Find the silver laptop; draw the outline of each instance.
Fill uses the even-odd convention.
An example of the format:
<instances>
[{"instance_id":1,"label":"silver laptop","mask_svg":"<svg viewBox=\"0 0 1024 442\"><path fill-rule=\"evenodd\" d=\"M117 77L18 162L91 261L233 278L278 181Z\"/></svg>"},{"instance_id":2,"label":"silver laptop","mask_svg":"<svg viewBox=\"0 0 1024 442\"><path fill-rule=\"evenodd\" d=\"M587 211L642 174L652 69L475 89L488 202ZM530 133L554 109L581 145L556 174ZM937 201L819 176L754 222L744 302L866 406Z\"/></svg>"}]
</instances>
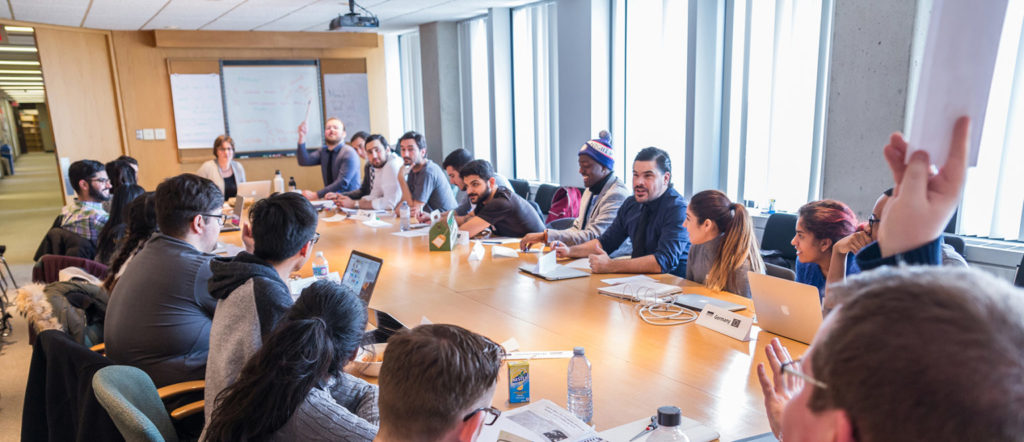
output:
<instances>
[{"instance_id":1,"label":"silver laptop","mask_svg":"<svg viewBox=\"0 0 1024 442\"><path fill-rule=\"evenodd\" d=\"M272 186L270 180L264 180L260 181L248 181L237 184L237 195L249 199L253 201L265 198L270 195Z\"/></svg>"},{"instance_id":2,"label":"silver laptop","mask_svg":"<svg viewBox=\"0 0 1024 442\"><path fill-rule=\"evenodd\" d=\"M541 254L538 258L538 264L525 264L518 267L522 271L550 281L586 277L590 276L590 273L558 264L556 262L556 252L553 251L546 254Z\"/></svg>"},{"instance_id":3,"label":"silver laptop","mask_svg":"<svg viewBox=\"0 0 1024 442\"><path fill-rule=\"evenodd\" d=\"M242 216L244 208L244 196L239 195L234 198L233 213L221 228L221 232L232 232L241 230Z\"/></svg>"},{"instance_id":4,"label":"silver laptop","mask_svg":"<svg viewBox=\"0 0 1024 442\"><path fill-rule=\"evenodd\" d=\"M748 272L748 280L759 327L768 332L809 344L813 339L822 321L822 312L818 289L814 286L753 272Z\"/></svg>"},{"instance_id":5,"label":"silver laptop","mask_svg":"<svg viewBox=\"0 0 1024 442\"><path fill-rule=\"evenodd\" d=\"M747 308L742 305L698 294L684 294L674 295L669 302L699 312L703 310L705 306L709 305L732 311L739 311Z\"/></svg>"}]
</instances>

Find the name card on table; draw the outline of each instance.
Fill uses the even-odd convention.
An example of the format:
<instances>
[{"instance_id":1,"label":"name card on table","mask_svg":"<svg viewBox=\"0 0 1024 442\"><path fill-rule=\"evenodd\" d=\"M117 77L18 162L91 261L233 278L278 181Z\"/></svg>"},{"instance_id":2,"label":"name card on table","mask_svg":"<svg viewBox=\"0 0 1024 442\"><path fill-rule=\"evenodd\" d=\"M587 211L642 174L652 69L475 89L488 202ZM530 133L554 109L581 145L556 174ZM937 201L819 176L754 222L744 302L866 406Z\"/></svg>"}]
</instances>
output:
<instances>
[{"instance_id":1,"label":"name card on table","mask_svg":"<svg viewBox=\"0 0 1024 442\"><path fill-rule=\"evenodd\" d=\"M750 334L754 318L741 315L713 305L706 305L697 318L696 324L728 336L741 341L748 341L751 339Z\"/></svg>"}]
</instances>

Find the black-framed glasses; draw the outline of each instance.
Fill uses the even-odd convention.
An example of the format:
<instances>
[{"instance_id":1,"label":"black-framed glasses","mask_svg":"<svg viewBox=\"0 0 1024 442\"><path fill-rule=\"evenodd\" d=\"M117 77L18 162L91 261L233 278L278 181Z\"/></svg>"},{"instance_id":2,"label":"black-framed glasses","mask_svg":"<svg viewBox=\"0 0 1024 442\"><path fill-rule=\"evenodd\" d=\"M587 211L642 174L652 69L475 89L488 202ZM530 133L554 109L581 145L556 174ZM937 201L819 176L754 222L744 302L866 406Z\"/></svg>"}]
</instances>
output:
<instances>
[{"instance_id":1,"label":"black-framed glasses","mask_svg":"<svg viewBox=\"0 0 1024 442\"><path fill-rule=\"evenodd\" d=\"M781 364L780 368L783 372L785 374L799 378L804 381L823 389L828 389L827 384L806 374L800 370L800 365L802 358L798 358ZM794 385L795 379L787 379L787 384Z\"/></svg>"},{"instance_id":2,"label":"black-framed glasses","mask_svg":"<svg viewBox=\"0 0 1024 442\"><path fill-rule=\"evenodd\" d=\"M103 184L107 184L111 182L112 181L108 178L92 178L88 180L91 182L97 182Z\"/></svg>"},{"instance_id":3,"label":"black-framed glasses","mask_svg":"<svg viewBox=\"0 0 1024 442\"><path fill-rule=\"evenodd\" d=\"M876 225L880 223L881 219L873 214L872 214L867 221L869 229L873 230L874 229Z\"/></svg>"},{"instance_id":4,"label":"black-framed glasses","mask_svg":"<svg viewBox=\"0 0 1024 442\"><path fill-rule=\"evenodd\" d=\"M311 238L310 242L312 242L312 244L316 244L319 240L321 236L322 235L318 232L315 232L313 237Z\"/></svg>"},{"instance_id":5,"label":"black-framed glasses","mask_svg":"<svg viewBox=\"0 0 1024 442\"><path fill-rule=\"evenodd\" d=\"M224 225L228 217L228 215L220 214L199 214L199 216L206 217L210 217L218 219L218 222L220 226Z\"/></svg>"},{"instance_id":6,"label":"black-framed glasses","mask_svg":"<svg viewBox=\"0 0 1024 442\"><path fill-rule=\"evenodd\" d=\"M475 415L481 411L486 413L483 423L489 426L494 424L499 416L501 415L501 411L493 407L482 407L474 410L468 414L463 418L463 422L467 421Z\"/></svg>"}]
</instances>

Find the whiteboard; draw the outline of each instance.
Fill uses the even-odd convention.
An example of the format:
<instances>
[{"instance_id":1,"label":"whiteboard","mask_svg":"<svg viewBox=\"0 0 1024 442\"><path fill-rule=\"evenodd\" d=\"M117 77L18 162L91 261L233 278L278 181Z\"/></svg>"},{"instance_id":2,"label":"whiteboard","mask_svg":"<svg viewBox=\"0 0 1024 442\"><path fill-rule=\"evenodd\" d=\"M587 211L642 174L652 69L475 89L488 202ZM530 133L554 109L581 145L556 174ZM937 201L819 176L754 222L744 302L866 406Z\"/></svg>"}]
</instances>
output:
<instances>
[{"instance_id":1,"label":"whiteboard","mask_svg":"<svg viewBox=\"0 0 1024 442\"><path fill-rule=\"evenodd\" d=\"M325 113L329 117L337 117L344 123L346 131L350 136L359 130L371 133L369 113L369 103L367 73L346 73L344 74L324 74Z\"/></svg>"},{"instance_id":2,"label":"whiteboard","mask_svg":"<svg viewBox=\"0 0 1024 442\"><path fill-rule=\"evenodd\" d=\"M321 147L323 143L323 127L318 66L314 63L295 65L229 65L225 61L221 70L224 92L224 102L228 133L234 139L237 153L280 151L294 151L297 140L297 126L306 119L308 130L306 138L307 147Z\"/></svg>"},{"instance_id":3,"label":"whiteboard","mask_svg":"<svg viewBox=\"0 0 1024 442\"><path fill-rule=\"evenodd\" d=\"M220 76L216 74L171 74L170 78L177 144L179 149L204 148L212 148L214 140L225 132L221 90Z\"/></svg>"}]
</instances>

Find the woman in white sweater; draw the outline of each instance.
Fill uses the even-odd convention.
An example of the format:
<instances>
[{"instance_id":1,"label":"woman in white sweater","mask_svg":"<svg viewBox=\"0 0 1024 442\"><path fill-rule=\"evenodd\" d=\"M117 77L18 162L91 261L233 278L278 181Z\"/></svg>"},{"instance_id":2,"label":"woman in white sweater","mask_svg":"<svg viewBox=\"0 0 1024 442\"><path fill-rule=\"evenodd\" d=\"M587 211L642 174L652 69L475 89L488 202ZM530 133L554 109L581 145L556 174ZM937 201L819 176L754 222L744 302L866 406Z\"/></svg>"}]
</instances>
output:
<instances>
[{"instance_id":1,"label":"woman in white sweater","mask_svg":"<svg viewBox=\"0 0 1024 442\"><path fill-rule=\"evenodd\" d=\"M214 142L213 151L216 159L204 162L196 173L200 176L213 181L221 191L226 201L237 195L237 184L246 181L244 167L234 159L234 143L231 137L221 134Z\"/></svg>"}]
</instances>

